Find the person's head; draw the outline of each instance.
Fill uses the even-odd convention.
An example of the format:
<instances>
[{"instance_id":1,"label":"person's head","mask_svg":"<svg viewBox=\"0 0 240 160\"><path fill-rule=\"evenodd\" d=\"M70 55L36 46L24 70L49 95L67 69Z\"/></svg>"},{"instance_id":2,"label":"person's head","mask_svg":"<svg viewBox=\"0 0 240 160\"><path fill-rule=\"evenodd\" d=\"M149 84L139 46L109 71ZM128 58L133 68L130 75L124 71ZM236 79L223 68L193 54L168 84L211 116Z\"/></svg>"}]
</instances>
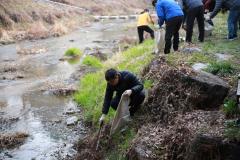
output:
<instances>
[{"instance_id":1,"label":"person's head","mask_svg":"<svg viewBox=\"0 0 240 160\"><path fill-rule=\"evenodd\" d=\"M152 4L154 8L155 7L157 2L157 0L152 0Z\"/></svg>"},{"instance_id":2,"label":"person's head","mask_svg":"<svg viewBox=\"0 0 240 160\"><path fill-rule=\"evenodd\" d=\"M105 73L105 78L108 84L111 84L109 85L113 86L117 85L119 81L120 75L118 71L112 68L110 69L108 69Z\"/></svg>"},{"instance_id":3,"label":"person's head","mask_svg":"<svg viewBox=\"0 0 240 160\"><path fill-rule=\"evenodd\" d=\"M149 9L145 8L147 9L144 9L144 12L149 12Z\"/></svg>"}]
</instances>

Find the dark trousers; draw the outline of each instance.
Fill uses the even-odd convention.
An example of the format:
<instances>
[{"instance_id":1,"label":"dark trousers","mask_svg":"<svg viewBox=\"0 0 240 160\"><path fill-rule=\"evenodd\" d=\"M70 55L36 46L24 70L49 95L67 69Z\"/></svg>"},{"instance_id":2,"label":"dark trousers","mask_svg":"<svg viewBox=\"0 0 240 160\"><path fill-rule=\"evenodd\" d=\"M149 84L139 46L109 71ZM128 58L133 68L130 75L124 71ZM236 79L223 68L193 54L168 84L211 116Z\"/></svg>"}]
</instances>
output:
<instances>
[{"instance_id":1,"label":"dark trousers","mask_svg":"<svg viewBox=\"0 0 240 160\"><path fill-rule=\"evenodd\" d=\"M238 24L240 17L240 10L231 10L229 11L228 22L228 38L233 38L237 37Z\"/></svg>"},{"instance_id":2,"label":"dark trousers","mask_svg":"<svg viewBox=\"0 0 240 160\"><path fill-rule=\"evenodd\" d=\"M204 7L202 6L201 6L194 8L190 9L187 13L187 29L186 38L186 42L192 42L192 37L193 29L195 18L197 19L198 27L199 31L199 35L198 40L201 42L205 41L204 40Z\"/></svg>"},{"instance_id":3,"label":"dark trousers","mask_svg":"<svg viewBox=\"0 0 240 160\"><path fill-rule=\"evenodd\" d=\"M179 17L175 17L171 19L166 22L166 27L165 42L165 46L164 53L166 54L170 53L172 42L172 36L173 38L173 48L175 51L178 50L179 42L179 31L183 20L183 16L177 16Z\"/></svg>"},{"instance_id":4,"label":"dark trousers","mask_svg":"<svg viewBox=\"0 0 240 160\"><path fill-rule=\"evenodd\" d=\"M144 92L140 92L140 93L133 96L130 96L130 102L129 107L130 105L129 112L130 110L130 115L133 116L136 111L140 108L140 104L144 101L145 97L145 96ZM113 98L111 102L111 107L115 110L117 109L119 102L121 98L120 96L117 96Z\"/></svg>"},{"instance_id":5,"label":"dark trousers","mask_svg":"<svg viewBox=\"0 0 240 160\"><path fill-rule=\"evenodd\" d=\"M151 36L152 39L154 39L154 31L148 26L139 26L137 27L139 39L139 43L142 43L144 39L144 31L148 32Z\"/></svg>"}]
</instances>

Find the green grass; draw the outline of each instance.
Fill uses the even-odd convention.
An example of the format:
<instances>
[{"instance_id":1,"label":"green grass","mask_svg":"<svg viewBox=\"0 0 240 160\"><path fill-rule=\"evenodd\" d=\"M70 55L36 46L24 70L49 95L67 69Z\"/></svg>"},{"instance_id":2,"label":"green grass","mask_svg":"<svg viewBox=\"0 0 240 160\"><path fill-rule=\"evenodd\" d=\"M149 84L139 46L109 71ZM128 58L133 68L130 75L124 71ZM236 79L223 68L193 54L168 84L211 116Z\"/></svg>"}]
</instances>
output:
<instances>
[{"instance_id":1,"label":"green grass","mask_svg":"<svg viewBox=\"0 0 240 160\"><path fill-rule=\"evenodd\" d=\"M153 85L153 81L151 80L145 80L144 83L144 88L146 89L150 89Z\"/></svg>"},{"instance_id":2,"label":"green grass","mask_svg":"<svg viewBox=\"0 0 240 160\"><path fill-rule=\"evenodd\" d=\"M226 61L220 61L218 62L214 62L210 63L206 69L206 71L211 73L215 75L218 75L216 74L223 76L229 75L233 73L234 73L234 68L231 63L232 62Z\"/></svg>"},{"instance_id":3,"label":"green grass","mask_svg":"<svg viewBox=\"0 0 240 160\"><path fill-rule=\"evenodd\" d=\"M76 56L81 57L83 53L82 53L80 49L76 48L69 48L67 51L66 50L64 55L67 56L78 57Z\"/></svg>"},{"instance_id":4,"label":"green grass","mask_svg":"<svg viewBox=\"0 0 240 160\"><path fill-rule=\"evenodd\" d=\"M185 63L189 65L193 65L195 63L211 63L216 61L212 54L197 53L187 54L183 53L179 53L177 54L168 54L167 57L167 62L169 65L176 66L180 64Z\"/></svg>"},{"instance_id":5,"label":"green grass","mask_svg":"<svg viewBox=\"0 0 240 160\"><path fill-rule=\"evenodd\" d=\"M130 146L130 142L133 140L136 135L136 133L133 128L128 128L127 130L122 133L115 134L113 137L113 143L116 144L117 144L117 149L112 152L108 153L106 159L111 160L126 160L126 158L124 154L119 154L119 152L123 152L127 150Z\"/></svg>"},{"instance_id":6,"label":"green grass","mask_svg":"<svg viewBox=\"0 0 240 160\"><path fill-rule=\"evenodd\" d=\"M87 55L84 59L82 63L82 64L96 68L100 68L104 65L100 62L100 60L95 57Z\"/></svg>"},{"instance_id":7,"label":"green grass","mask_svg":"<svg viewBox=\"0 0 240 160\"><path fill-rule=\"evenodd\" d=\"M231 99L226 99L228 100L225 100L223 108L223 110L226 116L226 117L230 118L228 117L233 117L239 115L240 113L240 111L237 105L237 102L236 101Z\"/></svg>"}]
</instances>

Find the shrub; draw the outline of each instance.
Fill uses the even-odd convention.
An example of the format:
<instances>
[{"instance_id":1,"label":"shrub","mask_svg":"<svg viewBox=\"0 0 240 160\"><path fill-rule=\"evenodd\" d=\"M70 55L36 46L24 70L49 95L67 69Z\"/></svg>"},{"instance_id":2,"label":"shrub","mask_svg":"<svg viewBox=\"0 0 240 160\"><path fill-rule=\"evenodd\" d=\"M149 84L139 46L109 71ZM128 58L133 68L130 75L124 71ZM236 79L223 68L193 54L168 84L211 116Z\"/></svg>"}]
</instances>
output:
<instances>
[{"instance_id":1,"label":"shrub","mask_svg":"<svg viewBox=\"0 0 240 160\"><path fill-rule=\"evenodd\" d=\"M97 57L89 56L89 55L85 57L83 61L83 64L89 66L96 68L101 68L103 66L99 59L95 58Z\"/></svg>"},{"instance_id":2,"label":"shrub","mask_svg":"<svg viewBox=\"0 0 240 160\"><path fill-rule=\"evenodd\" d=\"M226 61L222 61L220 62L214 62L210 63L210 64L206 69L206 71L216 75L217 74L224 76L225 75L232 74L234 70L234 68L230 62Z\"/></svg>"},{"instance_id":3,"label":"shrub","mask_svg":"<svg viewBox=\"0 0 240 160\"><path fill-rule=\"evenodd\" d=\"M235 100L229 99L230 100L225 100L223 108L224 114L225 112L226 117L234 117L236 115L240 114L240 111L237 105L237 102Z\"/></svg>"},{"instance_id":4,"label":"shrub","mask_svg":"<svg viewBox=\"0 0 240 160\"><path fill-rule=\"evenodd\" d=\"M65 52L65 56L72 56L73 57L82 56L82 53L80 49L76 48L70 48Z\"/></svg>"}]
</instances>

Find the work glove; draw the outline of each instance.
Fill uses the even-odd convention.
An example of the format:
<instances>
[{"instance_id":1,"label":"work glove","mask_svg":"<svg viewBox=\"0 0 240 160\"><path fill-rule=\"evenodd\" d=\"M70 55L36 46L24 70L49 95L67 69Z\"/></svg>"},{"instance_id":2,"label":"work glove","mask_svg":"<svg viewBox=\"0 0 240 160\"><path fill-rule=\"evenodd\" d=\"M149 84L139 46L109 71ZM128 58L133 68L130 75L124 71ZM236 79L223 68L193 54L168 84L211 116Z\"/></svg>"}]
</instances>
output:
<instances>
[{"instance_id":1,"label":"work glove","mask_svg":"<svg viewBox=\"0 0 240 160\"><path fill-rule=\"evenodd\" d=\"M211 20L211 19L209 15L205 15L204 17L206 22L207 21Z\"/></svg>"},{"instance_id":2,"label":"work glove","mask_svg":"<svg viewBox=\"0 0 240 160\"><path fill-rule=\"evenodd\" d=\"M127 90L122 94L130 96L132 94L132 90L130 89L131 90Z\"/></svg>"},{"instance_id":3,"label":"work glove","mask_svg":"<svg viewBox=\"0 0 240 160\"><path fill-rule=\"evenodd\" d=\"M99 120L99 123L102 124L104 122L105 118L106 115L104 114L102 114Z\"/></svg>"}]
</instances>

